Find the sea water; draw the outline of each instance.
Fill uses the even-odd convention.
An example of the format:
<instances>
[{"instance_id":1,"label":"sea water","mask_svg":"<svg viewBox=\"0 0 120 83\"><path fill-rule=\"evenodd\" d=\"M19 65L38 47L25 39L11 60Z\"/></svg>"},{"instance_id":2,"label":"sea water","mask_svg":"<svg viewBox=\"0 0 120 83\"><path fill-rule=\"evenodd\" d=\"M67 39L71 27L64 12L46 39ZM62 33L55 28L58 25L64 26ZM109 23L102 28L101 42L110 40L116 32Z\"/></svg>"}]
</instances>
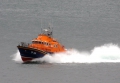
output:
<instances>
[{"instance_id":1,"label":"sea water","mask_svg":"<svg viewBox=\"0 0 120 83\"><path fill-rule=\"evenodd\" d=\"M119 77L120 77L120 47L120 0L50 0L52 1L46 0L0 0L0 83L51 83L108 83L119 83L120 81ZM49 23L52 24L53 30L53 37L58 40L61 44L65 46L67 50L65 53L61 53L50 55L49 54L44 57L37 60L39 62L46 62L44 63L32 63L24 64L21 59L18 51L16 46L21 42L25 42L30 43L32 39L36 38L40 34L41 28L49 27Z\"/></svg>"}]
</instances>

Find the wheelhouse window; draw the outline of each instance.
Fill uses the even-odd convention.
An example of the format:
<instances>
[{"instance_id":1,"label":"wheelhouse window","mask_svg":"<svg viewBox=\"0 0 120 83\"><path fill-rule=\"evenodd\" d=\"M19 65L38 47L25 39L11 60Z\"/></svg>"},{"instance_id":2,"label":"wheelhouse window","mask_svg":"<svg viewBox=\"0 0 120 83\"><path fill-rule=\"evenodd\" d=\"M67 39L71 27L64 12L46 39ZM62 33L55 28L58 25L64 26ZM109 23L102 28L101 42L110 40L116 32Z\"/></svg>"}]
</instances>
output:
<instances>
[{"instance_id":1,"label":"wheelhouse window","mask_svg":"<svg viewBox=\"0 0 120 83\"><path fill-rule=\"evenodd\" d=\"M50 43L41 41L32 41L32 43L37 44L41 44L49 46L52 45ZM55 47L57 47L56 45Z\"/></svg>"},{"instance_id":2,"label":"wheelhouse window","mask_svg":"<svg viewBox=\"0 0 120 83\"><path fill-rule=\"evenodd\" d=\"M55 43L54 47L56 48L57 46Z\"/></svg>"}]
</instances>

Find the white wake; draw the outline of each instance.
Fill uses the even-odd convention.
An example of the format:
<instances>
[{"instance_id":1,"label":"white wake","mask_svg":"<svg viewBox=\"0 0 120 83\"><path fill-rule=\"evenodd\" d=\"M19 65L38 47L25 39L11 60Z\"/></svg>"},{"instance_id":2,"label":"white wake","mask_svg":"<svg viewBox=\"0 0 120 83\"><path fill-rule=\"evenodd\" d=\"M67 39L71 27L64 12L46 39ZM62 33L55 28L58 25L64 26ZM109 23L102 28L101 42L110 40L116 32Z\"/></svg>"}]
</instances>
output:
<instances>
[{"instance_id":1,"label":"white wake","mask_svg":"<svg viewBox=\"0 0 120 83\"><path fill-rule=\"evenodd\" d=\"M92 50L90 52L84 51L79 51L75 49L69 49L65 52L61 53L57 53L52 55L49 54L45 55L45 57L37 59L35 60L39 61L44 62L42 61L49 63L98 63L105 62L103 63L110 62L120 62L120 47L118 45L110 44L105 44L105 45L97 47L96 47ZM13 60L17 62L22 62L22 60L21 60L19 52L17 51L16 55L15 53L13 59Z\"/></svg>"}]
</instances>

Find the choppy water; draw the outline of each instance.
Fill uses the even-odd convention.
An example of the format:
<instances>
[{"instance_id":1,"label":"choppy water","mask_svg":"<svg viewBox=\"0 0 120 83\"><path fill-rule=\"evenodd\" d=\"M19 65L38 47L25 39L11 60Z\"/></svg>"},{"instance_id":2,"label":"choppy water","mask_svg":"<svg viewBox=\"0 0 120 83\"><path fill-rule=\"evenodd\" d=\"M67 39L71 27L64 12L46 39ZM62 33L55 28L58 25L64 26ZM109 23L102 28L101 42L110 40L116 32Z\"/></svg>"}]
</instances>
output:
<instances>
[{"instance_id":1,"label":"choppy water","mask_svg":"<svg viewBox=\"0 0 120 83\"><path fill-rule=\"evenodd\" d=\"M0 48L1 46L0 53L1 57L0 64L1 65L0 70L0 83L20 83L24 82L25 83L49 83L47 82L56 83L119 83L120 79L119 80L120 74L119 72L120 68L119 64L120 60L120 26L120 0L50 0L52 1L46 0L0 0ZM64 45L68 50L66 53L56 54L52 57L49 55L41 59L38 59L38 61L44 61L48 63L38 63L22 64L16 47L21 41L26 42L30 42L34 38L40 33L41 27L43 28L47 27L50 22L54 29L53 31L54 37Z\"/></svg>"}]
</instances>

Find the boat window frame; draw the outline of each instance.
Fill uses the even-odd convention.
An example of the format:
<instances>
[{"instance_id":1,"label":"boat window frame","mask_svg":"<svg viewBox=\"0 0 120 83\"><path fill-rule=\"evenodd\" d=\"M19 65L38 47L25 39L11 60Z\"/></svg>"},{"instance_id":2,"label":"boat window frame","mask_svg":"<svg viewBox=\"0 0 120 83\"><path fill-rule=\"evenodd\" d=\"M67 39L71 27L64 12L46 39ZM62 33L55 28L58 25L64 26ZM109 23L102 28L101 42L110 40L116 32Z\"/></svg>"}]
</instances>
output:
<instances>
[{"instance_id":1,"label":"boat window frame","mask_svg":"<svg viewBox=\"0 0 120 83\"><path fill-rule=\"evenodd\" d=\"M51 46L51 44L47 42L39 41L32 41L33 44L41 44L49 46ZM57 47L57 46L56 45L56 47Z\"/></svg>"},{"instance_id":2,"label":"boat window frame","mask_svg":"<svg viewBox=\"0 0 120 83\"><path fill-rule=\"evenodd\" d=\"M54 44L54 47L57 48L59 46L56 44Z\"/></svg>"}]
</instances>

